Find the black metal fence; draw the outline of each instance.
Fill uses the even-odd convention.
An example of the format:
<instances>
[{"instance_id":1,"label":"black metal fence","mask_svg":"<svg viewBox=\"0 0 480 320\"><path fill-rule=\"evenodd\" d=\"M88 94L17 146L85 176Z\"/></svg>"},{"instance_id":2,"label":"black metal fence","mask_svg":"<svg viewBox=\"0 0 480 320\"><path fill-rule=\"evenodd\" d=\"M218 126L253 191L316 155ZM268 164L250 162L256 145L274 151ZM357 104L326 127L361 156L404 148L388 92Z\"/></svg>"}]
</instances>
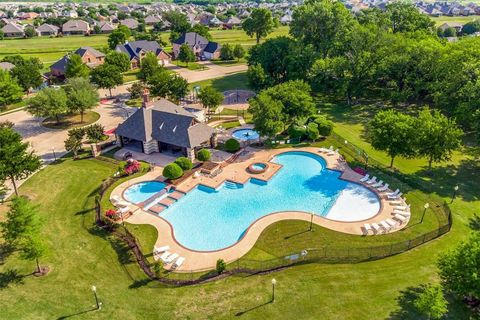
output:
<instances>
[{"instance_id":1,"label":"black metal fence","mask_svg":"<svg viewBox=\"0 0 480 320\"><path fill-rule=\"evenodd\" d=\"M311 263L355 263L380 259L402 253L439 237L449 232L452 225L452 217L450 209L447 203L440 204L429 198L431 209L438 221L438 228L404 240L386 245L370 246L336 247L332 246L308 248L268 260L258 260L240 259L227 265L226 275L239 274L259 274L297 265ZM148 277L166 284L179 286L195 284L211 280L216 277L225 276L219 275L214 271L204 272L182 270L182 274L166 273L159 275L154 273L143 252L137 239L121 225L109 223L103 216L104 211L101 206L102 198L108 189L120 179L111 177L102 183L96 203L97 209L97 225L108 225L119 238L126 242L134 253L139 265ZM389 169L379 162L369 158L364 150L350 143L346 143L344 138L334 134L331 139L337 147L342 148L340 152L344 155L351 165L365 166L379 174L384 175L400 184L402 188L420 188L419 182L397 171Z\"/></svg>"}]
</instances>

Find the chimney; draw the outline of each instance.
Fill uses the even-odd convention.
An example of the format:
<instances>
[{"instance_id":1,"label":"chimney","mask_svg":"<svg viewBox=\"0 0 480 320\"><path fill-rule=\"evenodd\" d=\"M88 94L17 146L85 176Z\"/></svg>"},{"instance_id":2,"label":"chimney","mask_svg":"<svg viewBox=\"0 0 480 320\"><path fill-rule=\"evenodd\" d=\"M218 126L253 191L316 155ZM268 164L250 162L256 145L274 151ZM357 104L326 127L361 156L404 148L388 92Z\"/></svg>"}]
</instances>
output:
<instances>
[{"instance_id":1,"label":"chimney","mask_svg":"<svg viewBox=\"0 0 480 320\"><path fill-rule=\"evenodd\" d=\"M142 107L144 108L148 108L152 106L153 105L153 101L151 101L149 94L149 90L146 88L145 87L143 94L143 98Z\"/></svg>"}]
</instances>

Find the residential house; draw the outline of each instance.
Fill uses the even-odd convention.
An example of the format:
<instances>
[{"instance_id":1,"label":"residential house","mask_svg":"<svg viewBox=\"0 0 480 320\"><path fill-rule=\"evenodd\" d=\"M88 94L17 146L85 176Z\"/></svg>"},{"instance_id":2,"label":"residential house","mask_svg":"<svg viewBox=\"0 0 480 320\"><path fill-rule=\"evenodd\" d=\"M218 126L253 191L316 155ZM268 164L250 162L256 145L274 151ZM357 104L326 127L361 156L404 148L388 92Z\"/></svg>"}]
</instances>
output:
<instances>
[{"instance_id":1,"label":"residential house","mask_svg":"<svg viewBox=\"0 0 480 320\"><path fill-rule=\"evenodd\" d=\"M463 24L462 24L455 22L446 22L444 23L438 27L441 31L444 31L449 28L453 28L455 29L457 33L461 32L462 28L463 28Z\"/></svg>"},{"instance_id":2,"label":"residential house","mask_svg":"<svg viewBox=\"0 0 480 320\"><path fill-rule=\"evenodd\" d=\"M57 36L59 29L58 27L53 25L44 23L36 29L39 36Z\"/></svg>"},{"instance_id":3,"label":"residential house","mask_svg":"<svg viewBox=\"0 0 480 320\"><path fill-rule=\"evenodd\" d=\"M104 63L105 58L105 54L91 47L86 46L78 49L74 52L72 54L76 54L80 56L82 60L88 67L93 68ZM66 68L69 60L71 56L71 54L67 54L59 60L53 64L50 68L52 77L53 76L61 79L65 78Z\"/></svg>"},{"instance_id":4,"label":"residential house","mask_svg":"<svg viewBox=\"0 0 480 320\"><path fill-rule=\"evenodd\" d=\"M180 47L184 44L188 45L192 50L198 58L204 58L208 60L218 58L220 54L221 45L215 42L210 41L204 37L194 32L189 32L181 35L178 39L173 42L173 53L175 58L177 58L180 50Z\"/></svg>"},{"instance_id":5,"label":"residential house","mask_svg":"<svg viewBox=\"0 0 480 320\"><path fill-rule=\"evenodd\" d=\"M127 26L130 29L134 30L138 28L139 24L137 20L131 18L127 18L127 19L122 20L121 19L120 24Z\"/></svg>"},{"instance_id":6,"label":"residential house","mask_svg":"<svg viewBox=\"0 0 480 320\"><path fill-rule=\"evenodd\" d=\"M100 33L104 34L108 34L113 32L114 29L115 31L115 26L113 24L104 21L99 23Z\"/></svg>"},{"instance_id":7,"label":"residential house","mask_svg":"<svg viewBox=\"0 0 480 320\"><path fill-rule=\"evenodd\" d=\"M150 15L145 18L145 24L148 25L152 26L156 24L157 23L162 21L161 17L157 15Z\"/></svg>"},{"instance_id":8,"label":"residential house","mask_svg":"<svg viewBox=\"0 0 480 320\"><path fill-rule=\"evenodd\" d=\"M65 22L62 27L62 34L65 35L85 35L90 33L90 25L86 22L82 20L70 20L66 22Z\"/></svg>"},{"instance_id":9,"label":"residential house","mask_svg":"<svg viewBox=\"0 0 480 320\"><path fill-rule=\"evenodd\" d=\"M242 21L238 18L234 16L230 16L224 24L224 26L230 29L241 25L242 23Z\"/></svg>"},{"instance_id":10,"label":"residential house","mask_svg":"<svg viewBox=\"0 0 480 320\"><path fill-rule=\"evenodd\" d=\"M131 69L135 69L139 67L142 60L148 52L152 52L156 55L158 60L161 65L165 66L171 63L171 56L164 50L160 46L156 41L139 40L139 41L128 42L122 45L119 45L114 49L118 52L123 52L129 56L131 65Z\"/></svg>"},{"instance_id":11,"label":"residential house","mask_svg":"<svg viewBox=\"0 0 480 320\"><path fill-rule=\"evenodd\" d=\"M148 92L144 95L142 108L140 108L122 123L117 128L115 132L117 139L122 147L127 146L147 154L158 152L179 152L191 159L195 159L195 155L198 150L205 147L210 147L214 139L214 129L208 125L199 121L194 114L179 106L165 99L161 99L157 101L151 101L148 96Z\"/></svg>"},{"instance_id":12,"label":"residential house","mask_svg":"<svg viewBox=\"0 0 480 320\"><path fill-rule=\"evenodd\" d=\"M1 30L3 31L4 37L9 38L15 38L24 37L25 35L24 29L22 25L15 23L10 22L3 26Z\"/></svg>"}]
</instances>

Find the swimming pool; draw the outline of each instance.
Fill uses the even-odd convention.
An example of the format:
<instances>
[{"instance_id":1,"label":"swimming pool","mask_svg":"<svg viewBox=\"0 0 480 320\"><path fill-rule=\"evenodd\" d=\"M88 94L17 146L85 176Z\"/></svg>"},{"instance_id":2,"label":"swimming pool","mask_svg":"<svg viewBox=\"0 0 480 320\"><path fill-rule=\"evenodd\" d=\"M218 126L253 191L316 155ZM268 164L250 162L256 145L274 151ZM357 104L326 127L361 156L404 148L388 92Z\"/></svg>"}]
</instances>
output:
<instances>
[{"instance_id":1,"label":"swimming pool","mask_svg":"<svg viewBox=\"0 0 480 320\"><path fill-rule=\"evenodd\" d=\"M283 166L268 183L253 178L245 186L228 181L217 190L201 185L191 191L172 206L160 213L161 217L165 219L172 225L175 238L182 245L190 249L200 251L212 251L222 249L232 245L239 241L250 225L256 220L271 213L282 211L297 211L312 212L317 215L336 220L347 221L357 221L369 218L377 214L380 208L379 198L372 192L359 184L352 183L339 179L340 172L326 169L326 162L321 156L306 152L294 152L279 153L272 161Z\"/></svg>"},{"instance_id":2,"label":"swimming pool","mask_svg":"<svg viewBox=\"0 0 480 320\"><path fill-rule=\"evenodd\" d=\"M238 140L244 141L255 140L259 139L259 133L252 129L238 129L240 130L236 130L232 133L232 137L237 139Z\"/></svg>"},{"instance_id":3,"label":"swimming pool","mask_svg":"<svg viewBox=\"0 0 480 320\"><path fill-rule=\"evenodd\" d=\"M126 189L123 195L126 200L135 204L137 204L145 201L163 189L167 184L157 181L147 181L145 182L138 183L131 186Z\"/></svg>"}]
</instances>

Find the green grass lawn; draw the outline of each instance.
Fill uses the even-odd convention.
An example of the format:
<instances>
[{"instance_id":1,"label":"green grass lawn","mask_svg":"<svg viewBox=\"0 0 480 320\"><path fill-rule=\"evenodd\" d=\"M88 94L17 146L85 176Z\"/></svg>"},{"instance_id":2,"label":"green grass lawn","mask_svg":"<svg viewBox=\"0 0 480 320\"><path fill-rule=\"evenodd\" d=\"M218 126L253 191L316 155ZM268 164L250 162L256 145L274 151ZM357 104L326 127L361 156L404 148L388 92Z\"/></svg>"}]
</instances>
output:
<instances>
[{"instance_id":1,"label":"green grass lawn","mask_svg":"<svg viewBox=\"0 0 480 320\"><path fill-rule=\"evenodd\" d=\"M137 70L131 70L124 73L123 74L123 79L124 83L125 83L138 80L137 78L138 72L139 74L139 69L135 69Z\"/></svg>"},{"instance_id":2,"label":"green grass lawn","mask_svg":"<svg viewBox=\"0 0 480 320\"><path fill-rule=\"evenodd\" d=\"M426 173L424 160L397 159L396 168L420 185L417 190L402 186L414 208L411 226L405 231L386 236L362 237L341 234L316 226L313 232L306 232L309 223L294 221L283 222L272 225L265 230L254 247L244 259L270 259L298 249L325 246L341 248L359 245L385 244L435 226L434 214L427 214L424 224L415 224L419 216L418 209L428 199L449 201L453 186L460 184L459 196L451 205L454 222L451 232L438 239L405 253L381 260L352 264L310 264L287 269L270 274L253 276L235 276L213 282L183 288L170 288L148 281L124 246L92 226L94 217L94 198L100 183L117 169L116 164L90 159L75 161L67 159L43 169L20 187L20 193L27 196L40 205L40 212L45 222L43 233L49 247L48 255L40 261L51 268L50 275L37 279L28 274L34 270L34 263L20 260L16 253L0 265L0 295L2 303L2 317L9 319L27 318L32 319L57 318L77 315L78 318L121 319L147 318L166 319L289 319L293 318L312 319L422 319L413 313L411 303L406 299L411 289L425 283L438 281L436 266L438 255L453 247L468 236L474 216L480 206L480 186L475 180L480 168L478 146L466 147L448 163L436 165L432 172ZM371 150L363 137L363 126L374 111L370 106L350 107L324 104L321 110L336 122L335 132L346 137L348 141L367 149L372 158L388 165L388 158L382 153ZM128 226L129 230L133 231L147 255L156 238L156 231L150 226ZM448 319L468 319L467 312L461 303L450 300ZM101 311L91 311L94 301L89 287L96 284L103 307ZM270 282L273 277L277 280L275 303L269 303L271 286ZM16 270L18 277L8 276L8 270ZM6 207L0 207L1 220ZM332 139L323 144L334 143Z\"/></svg>"},{"instance_id":3,"label":"green grass lawn","mask_svg":"<svg viewBox=\"0 0 480 320\"><path fill-rule=\"evenodd\" d=\"M243 64L245 64L247 60L245 59L247 58L242 58L238 60L221 60L219 59L211 60L211 62L217 65L224 66L233 66Z\"/></svg>"},{"instance_id":4,"label":"green grass lawn","mask_svg":"<svg viewBox=\"0 0 480 320\"><path fill-rule=\"evenodd\" d=\"M14 110L25 107L26 105L26 100L24 100L22 99L21 101L8 105L5 107L0 107L0 114L4 113L8 113L13 111Z\"/></svg>"},{"instance_id":5,"label":"green grass lawn","mask_svg":"<svg viewBox=\"0 0 480 320\"><path fill-rule=\"evenodd\" d=\"M444 23L447 22L454 22L464 24L475 19L479 19L480 17L479 15L473 15L471 16L448 16L432 17L432 21L433 19L438 27L439 26Z\"/></svg>"},{"instance_id":6,"label":"green grass lawn","mask_svg":"<svg viewBox=\"0 0 480 320\"><path fill-rule=\"evenodd\" d=\"M203 65L199 64L195 62L189 62L188 64L180 61L178 60L172 60L172 64L183 68L187 68L188 70L199 71L204 70L207 68Z\"/></svg>"},{"instance_id":7,"label":"green grass lawn","mask_svg":"<svg viewBox=\"0 0 480 320\"><path fill-rule=\"evenodd\" d=\"M81 117L78 113L59 116L61 122L57 122L55 118L47 118L41 122L43 126L52 129L69 129L77 127L81 127L86 126L95 122L100 118L100 114L96 112L92 111L88 111L84 113L83 122L81 121Z\"/></svg>"},{"instance_id":8,"label":"green grass lawn","mask_svg":"<svg viewBox=\"0 0 480 320\"><path fill-rule=\"evenodd\" d=\"M227 90L244 89L249 89L248 84L246 72L238 72L240 73L235 73L224 77L196 82L189 85L191 89L196 86L204 87L207 86L212 86L216 89L222 92Z\"/></svg>"}]
</instances>

